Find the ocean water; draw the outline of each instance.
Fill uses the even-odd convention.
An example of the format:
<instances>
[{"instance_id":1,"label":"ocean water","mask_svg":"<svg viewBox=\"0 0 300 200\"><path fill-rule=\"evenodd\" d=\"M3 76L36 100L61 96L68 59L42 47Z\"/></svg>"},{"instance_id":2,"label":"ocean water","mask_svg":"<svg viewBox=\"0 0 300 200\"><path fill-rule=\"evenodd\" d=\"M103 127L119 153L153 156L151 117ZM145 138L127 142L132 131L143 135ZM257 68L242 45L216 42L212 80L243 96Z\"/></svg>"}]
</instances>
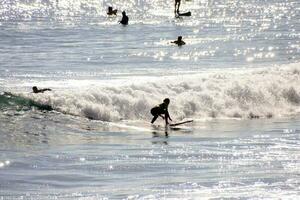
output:
<instances>
[{"instance_id":1,"label":"ocean water","mask_svg":"<svg viewBox=\"0 0 300 200\"><path fill-rule=\"evenodd\" d=\"M181 11L192 11L192 17L174 18L174 1L152 0L128 0L124 1L110 0L1 0L0 5L0 199L298 199L300 195L300 56L300 2L296 0L182 0ZM195 121L173 129L163 126L163 120L158 119L155 126L148 124L151 119L150 109L167 97L171 99L169 110L174 122L190 119ZM124 9L129 17L129 26L123 26L118 23ZM106 10L109 5L119 10L116 17L106 17ZM180 48L170 43L181 35L186 44ZM32 86L53 89L39 94L32 94Z\"/></svg>"}]
</instances>

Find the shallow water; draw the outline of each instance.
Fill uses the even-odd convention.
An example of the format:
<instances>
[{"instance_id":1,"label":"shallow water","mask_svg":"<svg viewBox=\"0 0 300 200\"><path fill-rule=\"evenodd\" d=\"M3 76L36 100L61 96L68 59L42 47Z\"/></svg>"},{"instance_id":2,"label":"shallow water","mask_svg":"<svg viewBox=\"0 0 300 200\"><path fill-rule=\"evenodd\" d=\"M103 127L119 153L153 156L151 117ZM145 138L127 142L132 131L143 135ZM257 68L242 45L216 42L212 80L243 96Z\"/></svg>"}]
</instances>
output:
<instances>
[{"instance_id":1,"label":"shallow water","mask_svg":"<svg viewBox=\"0 0 300 200\"><path fill-rule=\"evenodd\" d=\"M164 132L148 132L122 129L96 121L83 120L79 118L68 117L55 113L36 113L29 116L15 117L15 121L8 122L4 125L12 131L6 132L1 126L1 190L0 195L5 199L54 199L58 198L63 199L75 198L82 199L96 199L100 198L109 199L202 199L247 198L255 199L266 198L289 198L293 199L299 197L299 119L265 120L244 120L240 121L226 120L216 120L204 122L194 122L189 130L168 131L167 137ZM29 128L19 126L29 124L37 124Z\"/></svg>"},{"instance_id":2,"label":"shallow water","mask_svg":"<svg viewBox=\"0 0 300 200\"><path fill-rule=\"evenodd\" d=\"M227 199L296 199L300 197L299 161L300 65L299 2L278 0L267 1L255 0L210 1L204 0L182 1L181 11L191 10L193 16L179 19L173 17L173 2L158 0L99 1L89 0L46 0L3 0L0 6L0 199ZM174 121L194 118L194 123L186 124L174 130L164 128L162 120L157 120L158 126L148 125L151 118L149 109L166 97L171 98L170 113ZM118 24L121 10L126 10L130 20L127 28ZM106 8L111 5L119 9L118 17L106 17ZM53 91L33 95L30 88L35 85L40 88L50 87ZM179 48L171 44L180 34L187 44Z\"/></svg>"}]
</instances>

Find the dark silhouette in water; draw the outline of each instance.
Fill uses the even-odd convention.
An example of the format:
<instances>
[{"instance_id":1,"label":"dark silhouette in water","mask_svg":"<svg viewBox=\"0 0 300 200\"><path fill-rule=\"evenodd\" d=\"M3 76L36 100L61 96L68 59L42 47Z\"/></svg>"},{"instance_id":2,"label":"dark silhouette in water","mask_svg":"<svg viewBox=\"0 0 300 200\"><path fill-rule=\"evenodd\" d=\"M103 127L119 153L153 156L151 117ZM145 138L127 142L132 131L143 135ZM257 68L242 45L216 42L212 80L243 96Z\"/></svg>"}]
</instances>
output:
<instances>
[{"instance_id":1,"label":"dark silhouette in water","mask_svg":"<svg viewBox=\"0 0 300 200\"><path fill-rule=\"evenodd\" d=\"M168 110L168 106L170 102L171 101L167 98L163 100L163 103L156 106L152 108L150 112L154 116L152 120L151 121L152 125L154 123L156 119L160 116L161 117L166 120L165 121L166 125L169 124L168 120L169 118L172 122L172 118L171 120Z\"/></svg>"},{"instance_id":2,"label":"dark silhouette in water","mask_svg":"<svg viewBox=\"0 0 300 200\"><path fill-rule=\"evenodd\" d=\"M174 43L178 45L179 46L185 45L185 43L182 39L182 36L178 36L178 39L175 41L174 41L170 43Z\"/></svg>"},{"instance_id":3,"label":"dark silhouette in water","mask_svg":"<svg viewBox=\"0 0 300 200\"><path fill-rule=\"evenodd\" d=\"M162 141L160 140L156 140L158 141L153 140L152 143L155 144L161 144L168 145L168 144L167 140ZM153 131L152 134L153 134L153 138L159 137L162 138L162 136L159 132ZM165 127L165 133L164 138L167 139L168 139L169 135L168 136L168 131L167 131L168 129L169 128Z\"/></svg>"},{"instance_id":4,"label":"dark silhouette in water","mask_svg":"<svg viewBox=\"0 0 300 200\"><path fill-rule=\"evenodd\" d=\"M114 9L110 6L109 5L107 15L117 15L117 11L119 11L117 9L113 10Z\"/></svg>"},{"instance_id":5,"label":"dark silhouette in water","mask_svg":"<svg viewBox=\"0 0 300 200\"><path fill-rule=\"evenodd\" d=\"M52 91L52 90L48 88L40 89L39 89L35 86L32 87L33 93L42 93L46 91Z\"/></svg>"},{"instance_id":6,"label":"dark silhouette in water","mask_svg":"<svg viewBox=\"0 0 300 200\"><path fill-rule=\"evenodd\" d=\"M127 17L129 16L127 16L125 11L123 11L122 14L122 18L120 22L120 23L124 25L128 25L129 18Z\"/></svg>"},{"instance_id":7,"label":"dark silhouette in water","mask_svg":"<svg viewBox=\"0 0 300 200\"><path fill-rule=\"evenodd\" d=\"M179 9L181 1L182 0L175 0L175 6L174 13L177 14L175 13L179 14Z\"/></svg>"}]
</instances>

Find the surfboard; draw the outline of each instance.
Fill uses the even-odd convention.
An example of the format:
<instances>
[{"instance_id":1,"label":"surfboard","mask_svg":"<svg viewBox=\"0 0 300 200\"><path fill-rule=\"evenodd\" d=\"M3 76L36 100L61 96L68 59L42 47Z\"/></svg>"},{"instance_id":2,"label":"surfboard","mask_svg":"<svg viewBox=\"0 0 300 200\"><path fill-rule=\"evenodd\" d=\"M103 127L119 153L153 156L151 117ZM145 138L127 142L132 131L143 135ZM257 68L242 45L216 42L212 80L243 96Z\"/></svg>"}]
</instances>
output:
<instances>
[{"instance_id":1,"label":"surfboard","mask_svg":"<svg viewBox=\"0 0 300 200\"><path fill-rule=\"evenodd\" d=\"M191 132L193 129L191 127L185 126L179 126L183 124L192 122L194 120L185 120L187 121L178 122L180 123L169 124L169 126L165 126L164 122L153 124L150 123L145 121L133 121L113 122L107 122L108 125L113 128L113 127L118 129L117 130L131 131L136 132L148 132L153 133L164 134L170 131L184 132Z\"/></svg>"},{"instance_id":2,"label":"surfboard","mask_svg":"<svg viewBox=\"0 0 300 200\"><path fill-rule=\"evenodd\" d=\"M190 12L178 13L178 16L191 16L191 12L189 11Z\"/></svg>"},{"instance_id":3,"label":"surfboard","mask_svg":"<svg viewBox=\"0 0 300 200\"><path fill-rule=\"evenodd\" d=\"M148 132L154 133L152 132L161 133L166 133L164 132L168 129L167 128L164 124L165 123L157 124L155 125L148 122L142 121L127 121L123 122L109 122L107 123L109 126L117 128L121 130L128 131Z\"/></svg>"},{"instance_id":4,"label":"surfboard","mask_svg":"<svg viewBox=\"0 0 300 200\"><path fill-rule=\"evenodd\" d=\"M172 127L184 124L193 122L193 120L189 120L180 122L176 123L170 124L168 125Z\"/></svg>"}]
</instances>

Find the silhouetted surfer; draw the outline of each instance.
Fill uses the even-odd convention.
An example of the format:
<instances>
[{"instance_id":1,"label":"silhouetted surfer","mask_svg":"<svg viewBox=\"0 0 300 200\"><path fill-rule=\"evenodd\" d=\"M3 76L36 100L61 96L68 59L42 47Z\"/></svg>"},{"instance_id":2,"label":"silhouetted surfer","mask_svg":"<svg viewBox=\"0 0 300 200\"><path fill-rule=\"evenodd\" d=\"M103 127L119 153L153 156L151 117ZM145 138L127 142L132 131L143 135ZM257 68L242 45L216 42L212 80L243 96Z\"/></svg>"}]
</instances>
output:
<instances>
[{"instance_id":1,"label":"silhouetted surfer","mask_svg":"<svg viewBox=\"0 0 300 200\"><path fill-rule=\"evenodd\" d=\"M170 43L174 43L178 45L179 46L185 45L185 43L182 39L182 36L178 36L178 39L175 41L174 41Z\"/></svg>"},{"instance_id":2,"label":"silhouetted surfer","mask_svg":"<svg viewBox=\"0 0 300 200\"><path fill-rule=\"evenodd\" d=\"M114 9L110 6L109 5L107 15L117 15L117 11L119 11L117 9L113 10Z\"/></svg>"},{"instance_id":3,"label":"silhouetted surfer","mask_svg":"<svg viewBox=\"0 0 300 200\"><path fill-rule=\"evenodd\" d=\"M156 119L160 116L161 117L166 120L165 121L166 125L169 124L168 121L169 118L172 122L172 118L171 120L168 110L168 106L170 102L171 101L167 98L163 100L163 103L156 106L151 109L151 114L154 116L152 120L151 121L152 125L154 123Z\"/></svg>"},{"instance_id":4,"label":"silhouetted surfer","mask_svg":"<svg viewBox=\"0 0 300 200\"><path fill-rule=\"evenodd\" d=\"M175 6L174 13L177 14L175 13L179 14L179 9L181 1L182 0L175 0Z\"/></svg>"},{"instance_id":5,"label":"silhouetted surfer","mask_svg":"<svg viewBox=\"0 0 300 200\"><path fill-rule=\"evenodd\" d=\"M52 90L48 88L40 89L39 89L35 86L32 87L33 93L42 93L46 91L50 91Z\"/></svg>"},{"instance_id":6,"label":"silhouetted surfer","mask_svg":"<svg viewBox=\"0 0 300 200\"><path fill-rule=\"evenodd\" d=\"M119 22L124 25L128 25L129 18L128 17L127 15L126 17L126 13L124 10L122 13L122 20Z\"/></svg>"},{"instance_id":7,"label":"silhouetted surfer","mask_svg":"<svg viewBox=\"0 0 300 200\"><path fill-rule=\"evenodd\" d=\"M180 6L181 0L175 0L175 11L174 9L175 16L176 18L180 18L182 16L191 16L191 12L190 11L182 13L180 13L179 8L180 10Z\"/></svg>"}]
</instances>

